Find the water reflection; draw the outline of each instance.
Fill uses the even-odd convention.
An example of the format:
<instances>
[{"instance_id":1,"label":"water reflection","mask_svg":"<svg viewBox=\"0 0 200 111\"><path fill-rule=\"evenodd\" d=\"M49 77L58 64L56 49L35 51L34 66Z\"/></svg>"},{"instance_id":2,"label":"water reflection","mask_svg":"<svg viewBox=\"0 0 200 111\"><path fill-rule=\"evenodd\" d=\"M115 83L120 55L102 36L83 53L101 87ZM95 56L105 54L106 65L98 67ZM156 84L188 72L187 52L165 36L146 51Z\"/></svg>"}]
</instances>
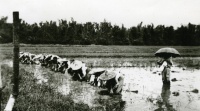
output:
<instances>
[{"instance_id":1,"label":"water reflection","mask_svg":"<svg viewBox=\"0 0 200 111\"><path fill-rule=\"evenodd\" d=\"M170 97L171 93L170 89L170 85L164 84L163 83L161 94L162 101L158 102L160 101L157 102L159 108L154 111L165 111L163 110L171 111L175 111L175 109L174 109L172 104L170 102Z\"/></svg>"},{"instance_id":2,"label":"water reflection","mask_svg":"<svg viewBox=\"0 0 200 111\"><path fill-rule=\"evenodd\" d=\"M97 107L95 108L100 108L104 110L102 111L124 111L126 107L126 101L123 101L122 99L122 95L113 95L107 98L104 97L106 96L99 96L99 98L97 100L101 107ZM96 111L97 110L99 111L99 109L94 110Z\"/></svg>"}]
</instances>

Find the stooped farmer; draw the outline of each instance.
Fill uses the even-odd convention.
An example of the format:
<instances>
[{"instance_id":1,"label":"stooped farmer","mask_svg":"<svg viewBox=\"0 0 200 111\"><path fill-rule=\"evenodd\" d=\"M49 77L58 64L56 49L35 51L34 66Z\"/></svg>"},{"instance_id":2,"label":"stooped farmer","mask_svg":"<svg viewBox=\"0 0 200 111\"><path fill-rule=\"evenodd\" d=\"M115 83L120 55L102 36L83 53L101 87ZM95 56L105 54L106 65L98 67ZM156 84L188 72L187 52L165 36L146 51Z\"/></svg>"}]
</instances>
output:
<instances>
[{"instance_id":1,"label":"stooped farmer","mask_svg":"<svg viewBox=\"0 0 200 111\"><path fill-rule=\"evenodd\" d=\"M73 80L86 81L87 77L87 73L89 72L89 69L87 68L85 63L81 61L77 60L73 60L73 62L72 60L69 66L69 68L67 72L71 74L72 76L72 78Z\"/></svg>"},{"instance_id":2,"label":"stooped farmer","mask_svg":"<svg viewBox=\"0 0 200 111\"><path fill-rule=\"evenodd\" d=\"M106 70L103 68L99 68L97 69L90 69L90 70L87 75L89 76L89 78L87 82L92 85L94 86L98 86L101 87L100 81L99 80L99 76L105 72Z\"/></svg>"},{"instance_id":3,"label":"stooped farmer","mask_svg":"<svg viewBox=\"0 0 200 111\"><path fill-rule=\"evenodd\" d=\"M109 94L120 94L122 91L124 81L124 77L120 74L122 73L118 73L113 71L107 71L107 69L104 73L99 76L99 79L103 81L106 81L105 86L108 90Z\"/></svg>"}]
</instances>

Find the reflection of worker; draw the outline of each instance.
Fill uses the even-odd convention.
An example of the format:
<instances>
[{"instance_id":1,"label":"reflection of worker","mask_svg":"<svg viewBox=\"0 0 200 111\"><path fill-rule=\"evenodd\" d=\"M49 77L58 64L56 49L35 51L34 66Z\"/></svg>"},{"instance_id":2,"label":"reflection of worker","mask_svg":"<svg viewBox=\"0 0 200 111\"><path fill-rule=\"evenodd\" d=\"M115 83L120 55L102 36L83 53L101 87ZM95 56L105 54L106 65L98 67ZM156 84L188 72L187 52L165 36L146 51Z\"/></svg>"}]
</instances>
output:
<instances>
[{"instance_id":1,"label":"reflection of worker","mask_svg":"<svg viewBox=\"0 0 200 111\"><path fill-rule=\"evenodd\" d=\"M164 105L169 104L169 98L171 93L170 88L170 86L168 85L163 84L162 89L161 96L163 100L163 103L166 104Z\"/></svg>"},{"instance_id":2,"label":"reflection of worker","mask_svg":"<svg viewBox=\"0 0 200 111\"><path fill-rule=\"evenodd\" d=\"M170 98L171 91L170 90L170 86L168 85L163 84L161 95L162 99L163 99L163 103L166 107L168 111L172 111L176 110L172 108L174 107L171 105L169 100Z\"/></svg>"},{"instance_id":3,"label":"reflection of worker","mask_svg":"<svg viewBox=\"0 0 200 111\"><path fill-rule=\"evenodd\" d=\"M165 57L159 62L157 63L161 66L160 67L162 70L161 75L162 73L162 78L163 84L170 84L170 76L171 68L173 63L172 62L172 57Z\"/></svg>"},{"instance_id":4,"label":"reflection of worker","mask_svg":"<svg viewBox=\"0 0 200 111\"><path fill-rule=\"evenodd\" d=\"M175 108L174 110L172 104L170 104L170 100L169 102L171 92L170 89L170 85L164 84L163 83L161 94L162 102L163 100L162 104L159 104L159 108L154 111L166 111L164 110L171 111L175 111Z\"/></svg>"}]
</instances>

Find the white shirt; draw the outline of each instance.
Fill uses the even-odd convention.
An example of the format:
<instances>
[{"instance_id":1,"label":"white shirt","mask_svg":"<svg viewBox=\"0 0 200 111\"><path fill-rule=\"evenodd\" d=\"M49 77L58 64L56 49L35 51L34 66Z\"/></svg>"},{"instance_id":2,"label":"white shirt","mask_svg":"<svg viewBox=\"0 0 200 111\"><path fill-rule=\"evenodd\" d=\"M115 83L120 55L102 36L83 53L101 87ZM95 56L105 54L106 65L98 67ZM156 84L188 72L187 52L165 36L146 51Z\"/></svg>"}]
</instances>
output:
<instances>
[{"instance_id":1,"label":"white shirt","mask_svg":"<svg viewBox=\"0 0 200 111\"><path fill-rule=\"evenodd\" d=\"M163 71L165 69L163 68L167 66L167 62L165 60L159 68L158 71Z\"/></svg>"}]
</instances>

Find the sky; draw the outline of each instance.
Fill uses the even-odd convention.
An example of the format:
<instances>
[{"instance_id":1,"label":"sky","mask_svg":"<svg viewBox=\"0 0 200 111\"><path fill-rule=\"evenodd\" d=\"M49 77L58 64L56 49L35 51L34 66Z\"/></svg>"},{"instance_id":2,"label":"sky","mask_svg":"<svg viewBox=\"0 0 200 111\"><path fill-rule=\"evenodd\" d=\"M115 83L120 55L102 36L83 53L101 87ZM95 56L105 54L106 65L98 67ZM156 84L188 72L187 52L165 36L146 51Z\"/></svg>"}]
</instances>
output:
<instances>
[{"instance_id":1,"label":"sky","mask_svg":"<svg viewBox=\"0 0 200 111\"><path fill-rule=\"evenodd\" d=\"M8 16L8 22L12 24L12 15L13 11L19 11L19 17L25 21L30 24L48 21L52 20L57 21L61 19L70 20L72 18L79 23L94 22L100 23L104 21L104 18L107 22L111 22L112 25L117 25L121 26L123 23L125 27L129 28L132 26L137 26L141 22L143 22L143 25L154 24L154 26L161 25L179 27L182 25L187 25L189 22L193 24L200 24L200 0L0 0L0 17L4 16Z\"/></svg>"}]
</instances>

